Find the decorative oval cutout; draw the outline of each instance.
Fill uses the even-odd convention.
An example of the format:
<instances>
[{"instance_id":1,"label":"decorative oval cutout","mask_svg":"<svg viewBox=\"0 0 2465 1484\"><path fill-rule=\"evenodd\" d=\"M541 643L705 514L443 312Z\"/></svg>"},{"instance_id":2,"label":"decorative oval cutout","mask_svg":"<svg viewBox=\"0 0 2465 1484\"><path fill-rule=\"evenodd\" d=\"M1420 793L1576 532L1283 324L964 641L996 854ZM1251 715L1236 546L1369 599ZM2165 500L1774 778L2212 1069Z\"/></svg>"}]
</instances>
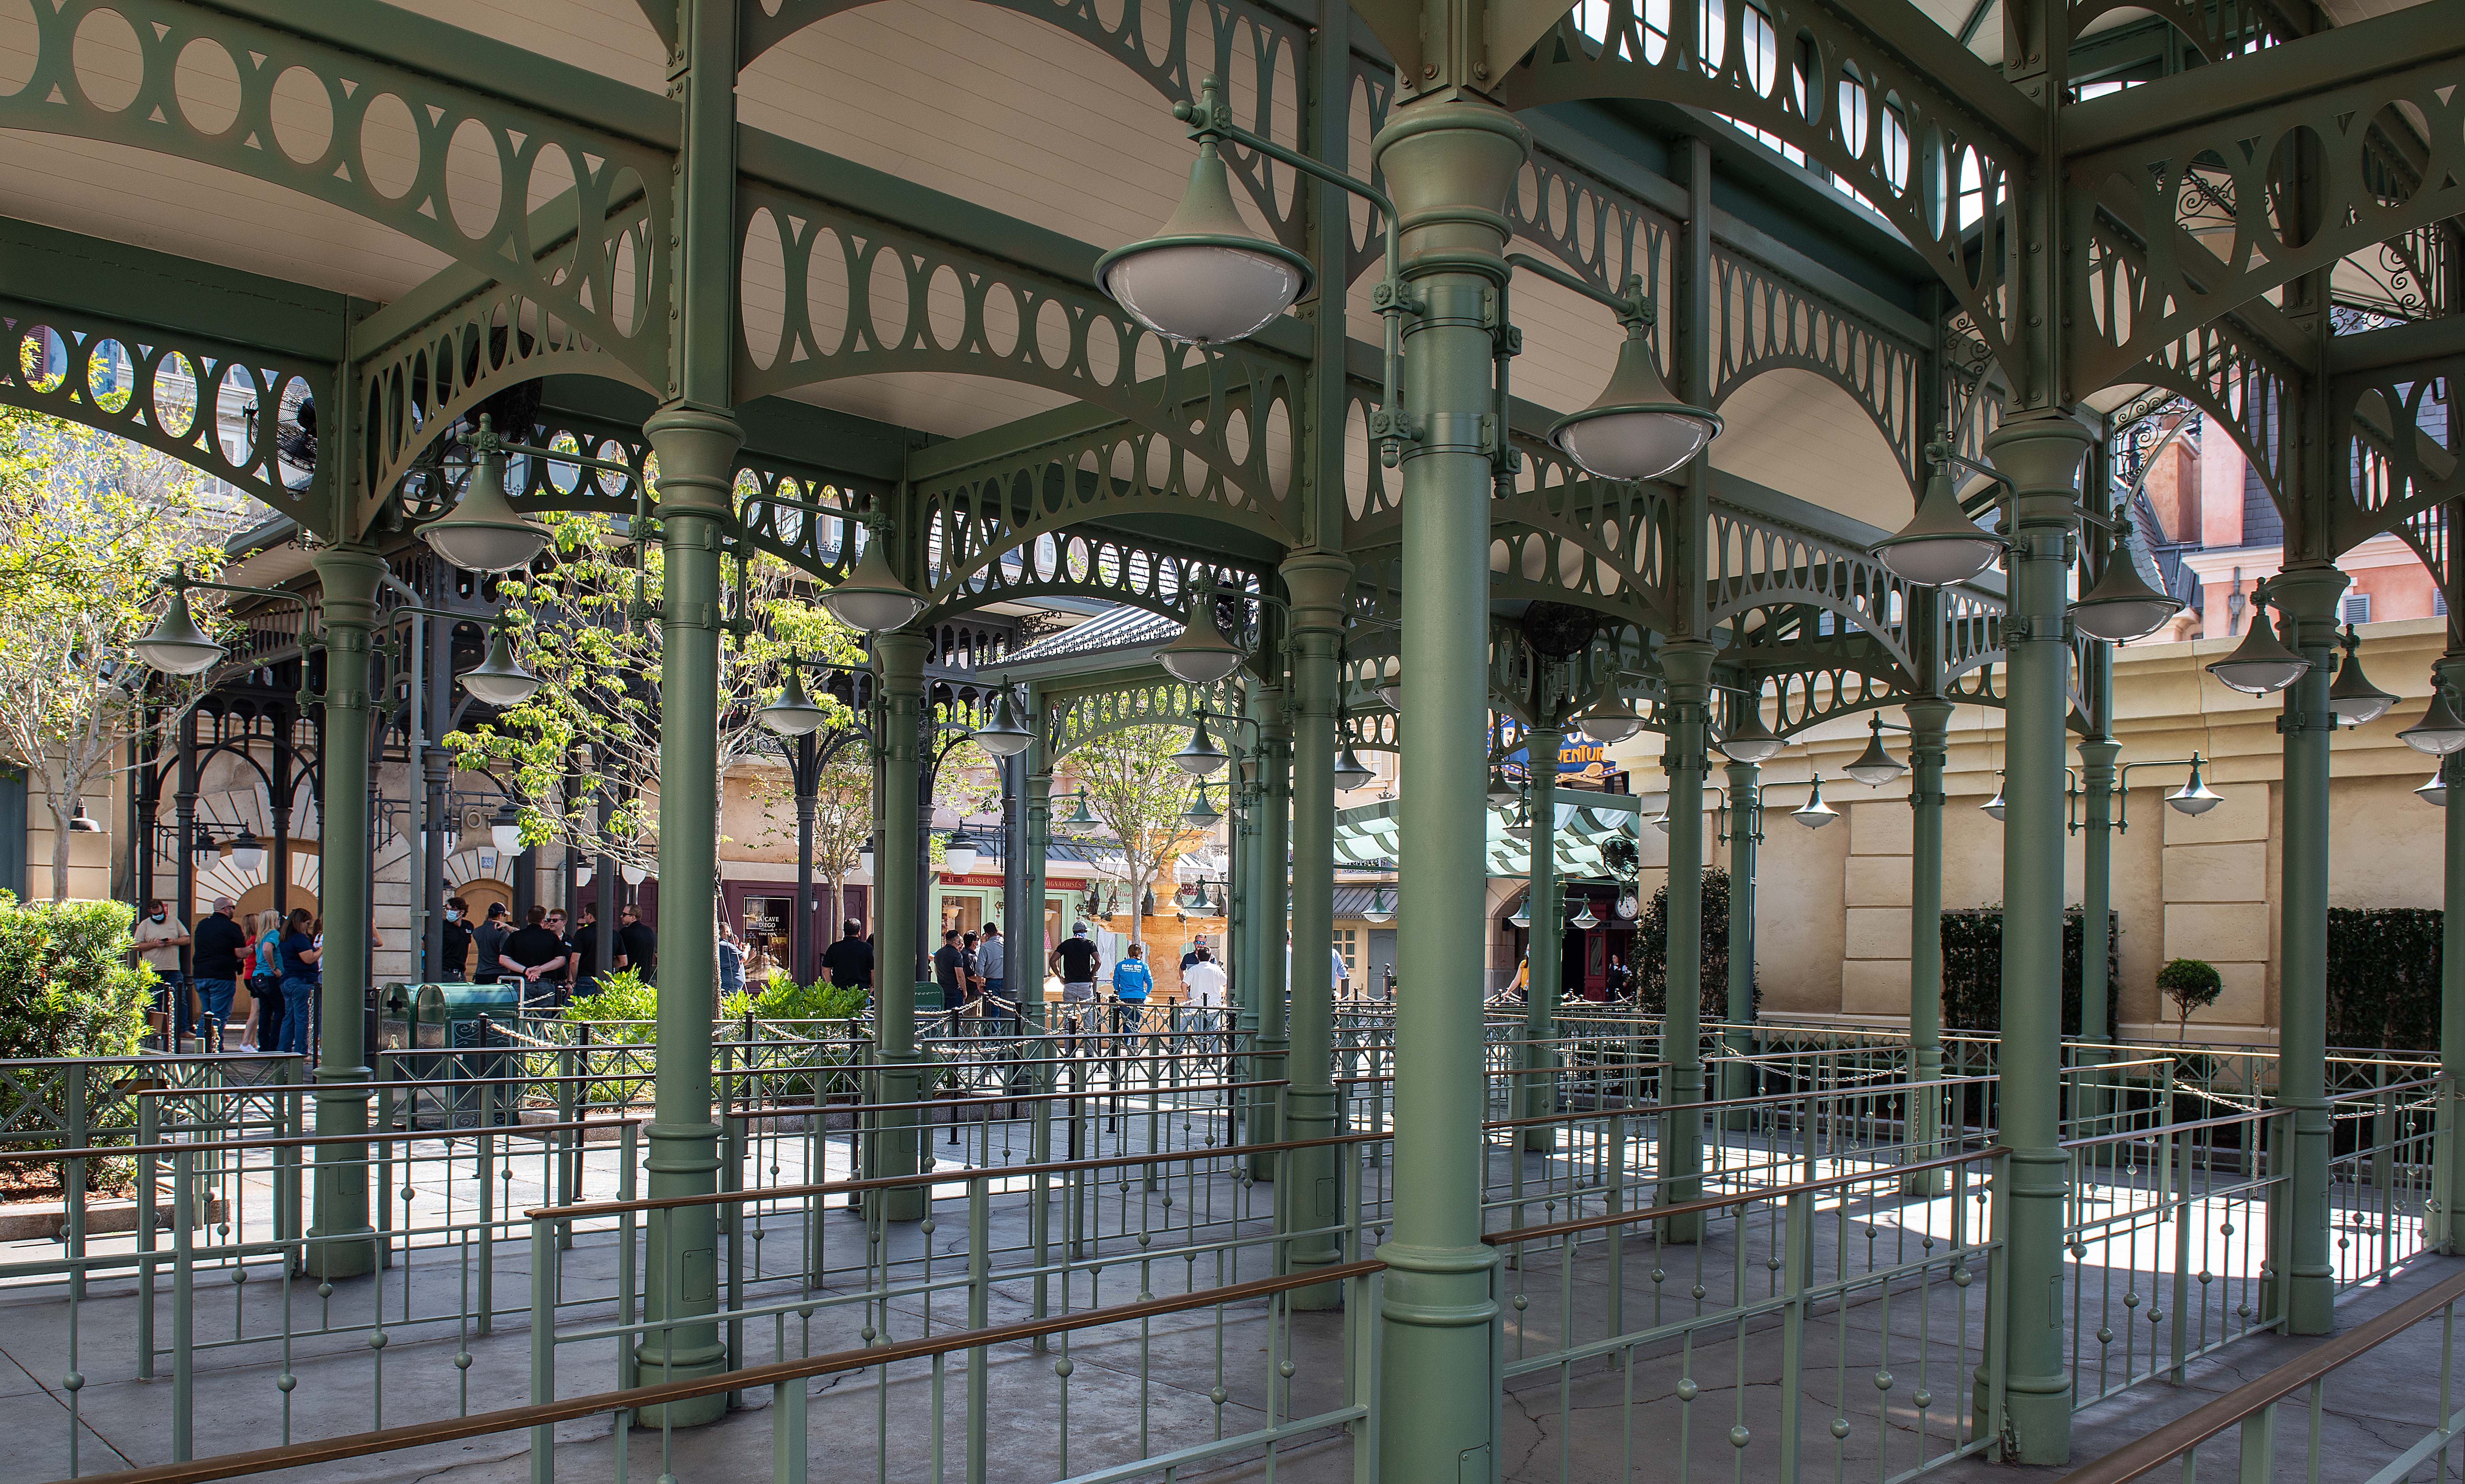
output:
<instances>
[{"instance_id":1,"label":"decorative oval cutout","mask_svg":"<svg viewBox=\"0 0 2465 1484\"><path fill-rule=\"evenodd\" d=\"M196 366L183 354L172 350L156 362L151 379L150 401L155 426L171 438L184 438L195 428L200 397Z\"/></svg>"},{"instance_id":2,"label":"decorative oval cutout","mask_svg":"<svg viewBox=\"0 0 2465 1484\"><path fill-rule=\"evenodd\" d=\"M332 144L333 119L331 97L325 83L307 69L294 66L281 73L273 84L269 104L276 143L285 156L301 166L316 164L325 157Z\"/></svg>"},{"instance_id":3,"label":"decorative oval cutout","mask_svg":"<svg viewBox=\"0 0 2465 1484\"><path fill-rule=\"evenodd\" d=\"M192 38L182 50L174 69L173 89L182 118L198 133L211 137L224 134L234 123L242 100L238 72L230 52L217 41L205 37Z\"/></svg>"},{"instance_id":4,"label":"decorative oval cutout","mask_svg":"<svg viewBox=\"0 0 2465 1484\"><path fill-rule=\"evenodd\" d=\"M503 163L494 132L477 119L466 119L455 128L446 156L446 199L454 223L467 236L477 241L490 236L500 221L503 193Z\"/></svg>"},{"instance_id":5,"label":"decorative oval cutout","mask_svg":"<svg viewBox=\"0 0 2465 1484\"><path fill-rule=\"evenodd\" d=\"M128 20L116 11L99 10L88 13L77 27L72 45L72 67L78 89L95 106L112 114L124 110L135 100L143 82L144 59L136 32Z\"/></svg>"}]
</instances>

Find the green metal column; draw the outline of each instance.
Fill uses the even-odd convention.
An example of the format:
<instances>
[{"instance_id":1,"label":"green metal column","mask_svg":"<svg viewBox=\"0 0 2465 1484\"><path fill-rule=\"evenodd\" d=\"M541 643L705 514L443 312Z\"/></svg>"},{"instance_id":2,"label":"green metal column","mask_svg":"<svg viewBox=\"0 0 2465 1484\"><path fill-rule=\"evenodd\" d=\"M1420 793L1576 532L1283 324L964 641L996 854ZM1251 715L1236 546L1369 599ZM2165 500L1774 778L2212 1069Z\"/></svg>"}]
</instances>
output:
<instances>
[{"instance_id":1,"label":"green metal column","mask_svg":"<svg viewBox=\"0 0 2465 1484\"><path fill-rule=\"evenodd\" d=\"M1260 751L1254 737L1249 745L1232 748L1235 797L1228 910L1227 936L1237 1032L1245 1052L1240 1062L1240 1080L1255 1083L1264 1078L1256 1049L1261 1023L1267 956L1258 901L1261 894L1258 878L1261 859ZM1276 1141L1276 1101L1270 1090L1252 1086L1239 1096L1244 1142L1262 1143ZM1258 714L1255 695L1245 709L1254 721ZM1282 960L1279 944L1273 960L1279 966Z\"/></svg>"},{"instance_id":2,"label":"green metal column","mask_svg":"<svg viewBox=\"0 0 2465 1484\"><path fill-rule=\"evenodd\" d=\"M1340 683L1336 653L1352 568L1347 559L1333 553L1302 553L1287 558L1280 569L1290 599L1294 707L1291 767L1293 809L1291 914L1294 944L1284 1137L1298 1141L1326 1138L1336 1133L1332 966L1335 793L1333 779ZM1335 1150L1328 1148L1297 1152L1290 1166L1292 1188L1283 1191L1277 1208L1289 1229L1326 1230L1288 1247L1286 1260L1295 1271L1339 1263L1342 1250L1332 1229L1343 1218ZM1342 1286L1332 1284L1295 1291L1297 1309L1340 1308Z\"/></svg>"},{"instance_id":3,"label":"green metal column","mask_svg":"<svg viewBox=\"0 0 2465 1484\"><path fill-rule=\"evenodd\" d=\"M876 636L873 654L878 678L877 745L880 759L880 838L876 847L876 1003L879 1101L893 1104L913 1103L920 1095L915 1011L921 969L915 949L925 906L919 890L920 756L922 716L922 668L929 642L922 632L905 631ZM878 1115L873 1176L885 1177L917 1172L921 1151L915 1112L910 1108ZM920 1220L925 1209L924 1191L910 1186L886 1193L884 1218L895 1221Z\"/></svg>"},{"instance_id":4,"label":"green metal column","mask_svg":"<svg viewBox=\"0 0 2465 1484\"><path fill-rule=\"evenodd\" d=\"M705 409L672 404L651 417L644 429L657 459L662 556L658 875L664 886L658 904L659 986L655 1117L648 1130L647 1192L651 1199L689 1198L717 1191L722 1131L714 1118L712 1030L717 1002L715 923L708 885L717 879L718 742L722 538L732 520L733 471L742 432L731 416ZM713 1313L717 1300L717 1207L701 1207L665 1212L648 1226L646 1315L654 1322ZM646 1384L697 1377L724 1368L726 1349L716 1323L702 1322L646 1332L639 1350ZM660 1419L682 1426L714 1420L724 1411L723 1396L680 1403Z\"/></svg>"},{"instance_id":5,"label":"green metal column","mask_svg":"<svg viewBox=\"0 0 2465 1484\"><path fill-rule=\"evenodd\" d=\"M2335 1291L2328 1191L2332 1133L2326 1076L2325 985L2329 858L2331 742L2336 722L2327 701L2337 603L2349 579L2333 565L2303 565L2284 571L2269 585L2281 615L2279 637L2312 662L2310 669L2286 691L2282 720L2283 787L2281 850L2279 1065L2276 1106L2291 1110L2294 1133L2285 1310L2292 1334L2332 1333Z\"/></svg>"},{"instance_id":6,"label":"green metal column","mask_svg":"<svg viewBox=\"0 0 2465 1484\"><path fill-rule=\"evenodd\" d=\"M336 545L315 557L326 659L320 814L322 822L320 898L325 905L324 951L322 960L314 1128L320 1139L364 1140L368 1128L364 1008L369 981L369 758L371 713L371 642L376 594L386 565L365 545ZM369 1165L366 1143L335 1142L316 1146L311 1237L323 1239L305 1250L307 1271L322 1279L358 1275L376 1269L376 1243L349 1239L370 1231Z\"/></svg>"},{"instance_id":7,"label":"green metal column","mask_svg":"<svg viewBox=\"0 0 2465 1484\"><path fill-rule=\"evenodd\" d=\"M1937 698L1905 702L1903 709L1910 730L1912 833L1910 924L1910 1008L1911 1079L1921 1083L1938 1080L1943 1074L1942 1020L1943 969L1942 934L1943 771L1947 756L1947 728L1954 705ZM1912 1162L1922 1162L1938 1152L1944 1100L1939 1091L1912 1097L1906 1136ZM1948 1171L1932 1171L1904 1180L1904 1188L1913 1193L1934 1194L1947 1188Z\"/></svg>"},{"instance_id":8,"label":"green metal column","mask_svg":"<svg viewBox=\"0 0 2465 1484\"><path fill-rule=\"evenodd\" d=\"M2059 1086L2065 830L2064 800L2070 647L2064 638L2068 575L2078 526L2077 476L2095 436L2076 419L2041 411L2007 420L1987 442L1988 456L2014 480L2017 517L2009 559L2010 605L2003 632L2008 662L2001 1085L2003 1142L2010 1146L2010 1189L2000 1205L2008 1224L2009 1323L2000 1340L2008 1390L2010 1458L2027 1464L2057 1464L2069 1458L2072 1382L2063 1345L2064 1231L2069 1162L2060 1145Z\"/></svg>"},{"instance_id":9,"label":"green metal column","mask_svg":"<svg viewBox=\"0 0 2465 1484\"><path fill-rule=\"evenodd\" d=\"M2088 1044L2076 1054L2078 1064L2104 1061L2111 1007L2112 861L2114 793L2121 746L2111 735L2112 645L2091 644L2082 678L2093 733L2078 744L2081 771L2083 843L2083 954L2080 1041Z\"/></svg>"},{"instance_id":10,"label":"green metal column","mask_svg":"<svg viewBox=\"0 0 2465 1484\"><path fill-rule=\"evenodd\" d=\"M647 1195L654 1200L707 1195L719 1189L721 1130L714 1118L712 1025L717 1000L715 891L720 800L718 748L722 543L735 522L733 478L743 432L731 413L736 254L734 81L736 9L722 0L685 0L679 6L670 95L678 104L680 138L670 266L673 276L670 378L661 406L643 428L658 464L656 490L662 558L658 840L660 986L654 1119L647 1132ZM718 1305L718 1208L702 1205L665 1211L647 1225L645 1317L663 1327L645 1331L637 1349L643 1384L689 1380L725 1368L727 1348L713 1316ZM689 1426L715 1420L726 1410L723 1393L642 1410L644 1424Z\"/></svg>"},{"instance_id":11,"label":"green metal column","mask_svg":"<svg viewBox=\"0 0 2465 1484\"><path fill-rule=\"evenodd\" d=\"M2444 822L2444 863L2442 991L2440 1026L2441 1073L2449 1079L2438 1099L2438 1155L2434 1162L2432 1212L2439 1229L2432 1234L2440 1250L2453 1255L2465 1249L2456 1213L2465 1195L2465 756L2453 754L2443 759L2439 775L2449 790ZM2442 659L2443 679L2465 679L2465 656L2450 655Z\"/></svg>"},{"instance_id":12,"label":"green metal column","mask_svg":"<svg viewBox=\"0 0 2465 1484\"><path fill-rule=\"evenodd\" d=\"M1392 1228L1379 1253L1387 1263L1381 1318L1380 1472L1388 1484L1489 1479L1497 1463L1491 1430L1499 1382L1491 1362L1493 1250L1481 1241L1487 716L1489 711L1489 542L1493 467L1482 423L1493 410L1494 306L1506 277L1504 202L1530 145L1524 128L1502 109L1444 91L1398 106L1373 144L1375 162L1402 214L1403 273L1417 308L1405 326L1404 403L1419 436L1403 454L1402 662L1411 745L1402 755L1399 976L1395 1054Z\"/></svg>"},{"instance_id":13,"label":"green metal column","mask_svg":"<svg viewBox=\"0 0 2465 1484\"><path fill-rule=\"evenodd\" d=\"M1252 688L1252 716L1258 725L1253 911L1254 941L1258 946L1256 1078L1275 1082L1288 1075L1290 1041L1288 1013L1294 960L1302 948L1289 941L1289 876L1293 743L1281 686L1271 681L1256 681ZM1281 1118L1283 1096L1272 1088L1266 1095L1261 1132L1265 1142L1288 1139ZM1273 1156L1254 1157L1252 1178L1270 1181L1277 1171ZM1322 959L1327 945L1320 944L1316 950Z\"/></svg>"},{"instance_id":14,"label":"green metal column","mask_svg":"<svg viewBox=\"0 0 2465 1484\"><path fill-rule=\"evenodd\" d=\"M1530 922L1527 952L1528 975L1524 1036L1522 1118L1543 1118L1555 1110L1555 1053L1545 1043L1554 1036L1556 1014L1563 996L1563 952L1564 919L1555 865L1556 808L1555 785L1564 732L1561 726L1543 723L1554 720L1553 688L1560 678L1556 662L1544 662L1548 672L1542 685L1544 714L1525 735L1530 831L1526 915ZM1521 1143L1526 1151L1548 1152L1556 1146L1555 1129L1547 1124L1526 1127Z\"/></svg>"},{"instance_id":15,"label":"green metal column","mask_svg":"<svg viewBox=\"0 0 2465 1484\"><path fill-rule=\"evenodd\" d=\"M1754 1004L1756 886L1757 859L1762 831L1759 764L1731 761L1724 767L1729 802L1729 873L1727 1020L1730 1027L1724 1049L1732 1060L1725 1064L1719 1096L1724 1099L1745 1097L1753 1092L1753 1070L1742 1060L1755 1051ZM1733 1116L1743 1129L1743 1111Z\"/></svg>"},{"instance_id":16,"label":"green metal column","mask_svg":"<svg viewBox=\"0 0 2465 1484\"><path fill-rule=\"evenodd\" d=\"M1663 1019L1664 1105L1658 1148L1660 1182L1654 1204L1692 1202L1701 1194L1701 1115L1673 1111L1703 1100L1704 1079L1701 1056L1701 892L1704 855L1702 824L1710 670L1716 650L1708 641L1681 639L1666 642L1658 653L1670 698L1670 728L1665 765L1669 788L1667 1000ZM1665 1241L1699 1240L1703 1227L1699 1214L1662 1223Z\"/></svg>"},{"instance_id":17,"label":"green metal column","mask_svg":"<svg viewBox=\"0 0 2465 1484\"><path fill-rule=\"evenodd\" d=\"M1047 1029L1044 994L1048 954L1045 922L1051 819L1052 760L1046 738L1043 698L1039 689L1032 684L1027 691L1027 723L1034 737L1025 754L1023 812L1025 829L1022 901L1010 903L1006 970L1007 983L1032 1033Z\"/></svg>"}]
</instances>

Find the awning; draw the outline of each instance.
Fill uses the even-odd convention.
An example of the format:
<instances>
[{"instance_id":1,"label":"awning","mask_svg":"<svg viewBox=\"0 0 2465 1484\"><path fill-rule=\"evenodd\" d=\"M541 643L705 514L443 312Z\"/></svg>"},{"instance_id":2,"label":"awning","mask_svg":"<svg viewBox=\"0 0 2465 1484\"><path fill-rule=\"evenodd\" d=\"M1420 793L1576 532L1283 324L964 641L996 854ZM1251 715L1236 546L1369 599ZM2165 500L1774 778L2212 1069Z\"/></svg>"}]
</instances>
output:
<instances>
[{"instance_id":1,"label":"awning","mask_svg":"<svg viewBox=\"0 0 2465 1484\"><path fill-rule=\"evenodd\" d=\"M1603 877L1610 875L1599 847L1614 834L1635 837L1641 818L1638 800L1632 795L1584 793L1559 796L1556 808L1556 870L1562 878ZM1399 801L1389 800L1340 810L1334 837L1334 854L1339 864L1364 864L1402 860L1398 817ZM1490 806L1485 851L1488 875L1502 877L1529 876L1529 845L1507 832L1517 806Z\"/></svg>"}]
</instances>

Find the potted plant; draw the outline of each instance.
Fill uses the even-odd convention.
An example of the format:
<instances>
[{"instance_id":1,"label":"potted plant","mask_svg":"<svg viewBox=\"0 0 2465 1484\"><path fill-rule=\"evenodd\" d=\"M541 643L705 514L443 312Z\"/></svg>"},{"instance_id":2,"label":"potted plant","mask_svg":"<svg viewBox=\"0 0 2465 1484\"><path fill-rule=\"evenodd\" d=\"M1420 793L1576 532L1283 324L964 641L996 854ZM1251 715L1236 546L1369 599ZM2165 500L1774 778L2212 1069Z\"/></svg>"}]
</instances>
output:
<instances>
[{"instance_id":1,"label":"potted plant","mask_svg":"<svg viewBox=\"0 0 2465 1484\"><path fill-rule=\"evenodd\" d=\"M2157 988L2175 1006L2178 1017L2178 1039L2187 1041L2187 1020L2190 1013L2214 1004L2221 997L2223 983L2219 971L2210 963L2196 959L2177 958L2165 963L2156 976Z\"/></svg>"}]
</instances>

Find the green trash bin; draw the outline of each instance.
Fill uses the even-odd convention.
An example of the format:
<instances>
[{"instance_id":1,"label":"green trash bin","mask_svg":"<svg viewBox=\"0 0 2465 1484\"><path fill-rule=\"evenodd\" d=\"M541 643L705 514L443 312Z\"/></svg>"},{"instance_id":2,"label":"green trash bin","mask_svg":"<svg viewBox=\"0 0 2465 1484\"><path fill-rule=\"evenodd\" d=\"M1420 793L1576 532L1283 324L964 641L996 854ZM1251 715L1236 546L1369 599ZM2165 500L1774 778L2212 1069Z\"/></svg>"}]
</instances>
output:
<instances>
[{"instance_id":1,"label":"green trash bin","mask_svg":"<svg viewBox=\"0 0 2465 1484\"><path fill-rule=\"evenodd\" d=\"M411 997L411 1055L403 1059L417 1079L434 1084L410 1099L414 1126L477 1126L482 1123L513 1124L519 1120L519 1097L500 1093L495 1096L477 1081L513 1075L519 1069L519 1058L500 1028L520 1015L520 986L512 984L431 984L418 985Z\"/></svg>"}]
</instances>

